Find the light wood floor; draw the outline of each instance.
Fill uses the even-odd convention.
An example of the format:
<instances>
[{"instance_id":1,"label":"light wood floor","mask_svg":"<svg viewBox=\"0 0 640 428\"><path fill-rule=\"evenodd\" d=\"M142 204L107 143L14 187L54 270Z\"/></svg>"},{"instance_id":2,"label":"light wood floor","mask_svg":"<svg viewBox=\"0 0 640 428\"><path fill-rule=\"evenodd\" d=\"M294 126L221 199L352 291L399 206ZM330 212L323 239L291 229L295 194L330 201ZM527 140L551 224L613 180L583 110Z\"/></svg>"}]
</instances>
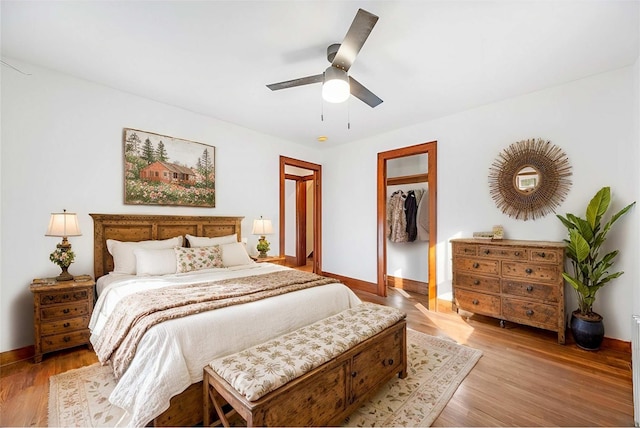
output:
<instances>
[{"instance_id":1,"label":"light wood floor","mask_svg":"<svg viewBox=\"0 0 640 428\"><path fill-rule=\"evenodd\" d=\"M388 297L382 298L365 293L357 293L362 299L400 308L408 314L408 327L432 335L452 338L458 342L482 350L483 356L455 393L453 397L435 422L433 426L633 426L632 386L629 354L612 350L593 352L583 351L572 344L558 345L555 333L509 324L504 328L499 328L497 320L481 317L468 320L450 312L428 312L423 297L390 288ZM45 355L42 363L36 365L28 361L19 362L0 368L0 426L47 426L48 379L52 375L97 362L94 353L83 347Z\"/></svg>"}]
</instances>

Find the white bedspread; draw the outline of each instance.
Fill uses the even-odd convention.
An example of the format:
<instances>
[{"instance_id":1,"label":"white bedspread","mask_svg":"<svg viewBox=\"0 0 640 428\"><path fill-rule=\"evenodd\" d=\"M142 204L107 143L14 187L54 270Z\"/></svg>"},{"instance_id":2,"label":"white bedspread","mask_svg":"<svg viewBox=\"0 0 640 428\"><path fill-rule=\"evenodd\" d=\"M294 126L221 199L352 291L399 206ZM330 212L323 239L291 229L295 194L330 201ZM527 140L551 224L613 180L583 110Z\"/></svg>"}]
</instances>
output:
<instances>
[{"instance_id":1,"label":"white bedspread","mask_svg":"<svg viewBox=\"0 0 640 428\"><path fill-rule=\"evenodd\" d=\"M170 398L180 393L192 384L202 380L203 367L216 358L242 350L360 304L360 299L346 286L337 283L302 290L254 302L219 309L165 322L151 328L145 335L140 343L134 360L119 381L109 399L113 404L124 409L127 413L117 426L143 426L169 408ZM104 279L90 324L92 342L102 329L111 311L124 296L143 290L171 285L224 279L272 272L289 268L267 263L258 263L240 267L225 269L213 269L209 271L152 277L111 276Z\"/></svg>"}]
</instances>

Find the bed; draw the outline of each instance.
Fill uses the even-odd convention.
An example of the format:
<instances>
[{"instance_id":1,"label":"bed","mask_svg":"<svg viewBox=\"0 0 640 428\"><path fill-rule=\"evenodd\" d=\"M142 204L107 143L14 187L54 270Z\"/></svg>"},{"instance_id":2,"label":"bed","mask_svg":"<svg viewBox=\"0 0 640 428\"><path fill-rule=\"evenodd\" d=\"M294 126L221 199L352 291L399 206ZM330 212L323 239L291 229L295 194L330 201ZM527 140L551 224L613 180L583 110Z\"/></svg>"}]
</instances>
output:
<instances>
[{"instance_id":1,"label":"bed","mask_svg":"<svg viewBox=\"0 0 640 428\"><path fill-rule=\"evenodd\" d=\"M114 404L125 409L128 413L117 425L194 426L202 421L202 367L215 358L232 353L329 316L361 303L357 296L343 284L332 281L327 284L166 321L150 328L140 340L135 355L119 380L109 400ZM114 273L114 260L107 246L107 240L128 242L168 240L177 237L220 237L234 235L237 242L241 241L241 217L91 214L94 221L94 273L97 280L98 298L91 322L92 343L96 342L110 314L126 296L133 295L142 290L189 283L232 278L250 278L291 269L269 263L249 263L228 267L181 273L169 273L162 275L140 275L128 273Z\"/></svg>"}]
</instances>

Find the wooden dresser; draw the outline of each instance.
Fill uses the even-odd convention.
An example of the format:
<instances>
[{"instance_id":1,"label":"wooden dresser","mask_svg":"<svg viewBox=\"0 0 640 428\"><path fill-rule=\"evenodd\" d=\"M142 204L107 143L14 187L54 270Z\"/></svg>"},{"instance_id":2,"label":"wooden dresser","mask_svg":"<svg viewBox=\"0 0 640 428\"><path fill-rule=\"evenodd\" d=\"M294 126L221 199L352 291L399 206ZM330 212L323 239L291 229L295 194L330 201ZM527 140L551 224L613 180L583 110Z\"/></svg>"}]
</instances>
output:
<instances>
[{"instance_id":1,"label":"wooden dresser","mask_svg":"<svg viewBox=\"0 0 640 428\"><path fill-rule=\"evenodd\" d=\"M452 239L453 269L453 309L486 315L500 319L503 326L505 320L528 325L557 332L559 344L565 344L565 324L564 281L562 277L565 254L565 243L558 242L512 240Z\"/></svg>"},{"instance_id":2,"label":"wooden dresser","mask_svg":"<svg viewBox=\"0 0 640 428\"><path fill-rule=\"evenodd\" d=\"M91 277L86 275L70 281L40 280L34 280L30 287L34 297L34 326L35 346L34 363L42 362L42 354L54 351L86 344L90 346L89 339L90 334L88 326L92 313L94 302L94 289L95 283Z\"/></svg>"}]
</instances>

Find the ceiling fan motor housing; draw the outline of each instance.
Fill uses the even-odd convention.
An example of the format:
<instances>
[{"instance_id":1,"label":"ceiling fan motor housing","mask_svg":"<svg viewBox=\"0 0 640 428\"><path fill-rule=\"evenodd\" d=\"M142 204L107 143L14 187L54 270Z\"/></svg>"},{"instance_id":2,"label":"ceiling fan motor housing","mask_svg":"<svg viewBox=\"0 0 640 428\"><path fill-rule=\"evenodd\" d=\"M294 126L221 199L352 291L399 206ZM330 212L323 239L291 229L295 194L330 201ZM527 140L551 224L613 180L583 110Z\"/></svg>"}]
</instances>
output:
<instances>
[{"instance_id":1,"label":"ceiling fan motor housing","mask_svg":"<svg viewBox=\"0 0 640 428\"><path fill-rule=\"evenodd\" d=\"M336 43L332 44L327 47L327 60L331 63L332 63L341 45L342 44Z\"/></svg>"}]
</instances>

